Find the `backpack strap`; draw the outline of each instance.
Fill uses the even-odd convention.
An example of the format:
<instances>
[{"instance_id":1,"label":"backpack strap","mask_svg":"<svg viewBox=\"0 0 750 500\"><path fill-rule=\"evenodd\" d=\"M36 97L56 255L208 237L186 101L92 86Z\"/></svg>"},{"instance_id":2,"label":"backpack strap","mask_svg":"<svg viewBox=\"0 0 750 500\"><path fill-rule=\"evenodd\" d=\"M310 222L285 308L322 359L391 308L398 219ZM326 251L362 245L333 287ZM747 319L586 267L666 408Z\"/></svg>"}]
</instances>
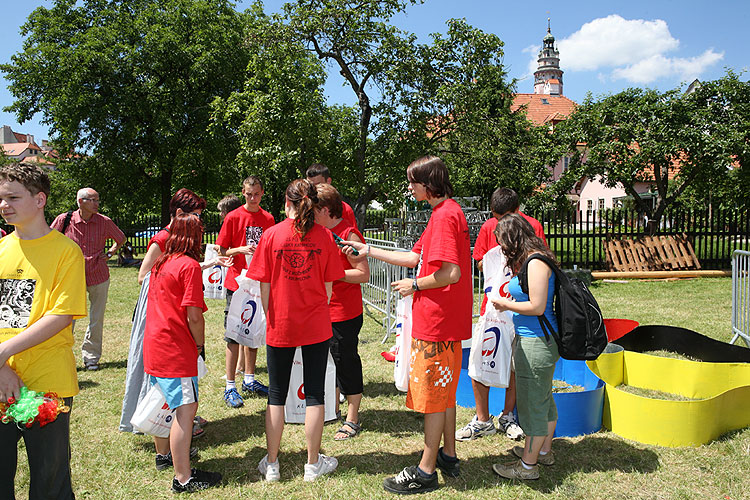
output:
<instances>
[{"instance_id":1,"label":"backpack strap","mask_svg":"<svg viewBox=\"0 0 750 500\"><path fill-rule=\"evenodd\" d=\"M555 262L549 257L540 253L536 253L529 256L523 264L518 274L519 282L522 292L528 295L528 266L530 261L537 259L543 261L551 270L555 276L555 294L556 294L562 280L567 278ZM548 319L544 314L538 315L538 321L547 341L549 341L550 332L553 336L557 335Z\"/></svg>"},{"instance_id":2,"label":"backpack strap","mask_svg":"<svg viewBox=\"0 0 750 500\"><path fill-rule=\"evenodd\" d=\"M65 219L64 219L62 228L60 232L64 235L66 231L70 224L73 212L73 210L71 210L67 212Z\"/></svg>"}]
</instances>

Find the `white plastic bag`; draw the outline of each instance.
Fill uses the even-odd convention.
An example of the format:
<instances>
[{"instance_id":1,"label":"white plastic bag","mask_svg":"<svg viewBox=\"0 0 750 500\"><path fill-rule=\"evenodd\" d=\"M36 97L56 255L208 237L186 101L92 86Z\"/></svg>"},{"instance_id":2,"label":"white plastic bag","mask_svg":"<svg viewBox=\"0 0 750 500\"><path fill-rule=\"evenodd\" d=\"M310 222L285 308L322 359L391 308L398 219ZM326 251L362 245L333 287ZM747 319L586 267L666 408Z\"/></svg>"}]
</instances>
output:
<instances>
[{"instance_id":1,"label":"white plastic bag","mask_svg":"<svg viewBox=\"0 0 750 500\"><path fill-rule=\"evenodd\" d=\"M508 386L511 366L512 344L515 333L511 312L498 312L492 305L490 299L500 297L510 297L507 288L511 275L506 259L499 245L487 252L483 259L483 268L485 289L488 299L488 303L484 314L474 326L469 360L468 373L471 378L487 386L504 388Z\"/></svg>"},{"instance_id":2,"label":"white plastic bag","mask_svg":"<svg viewBox=\"0 0 750 500\"><path fill-rule=\"evenodd\" d=\"M225 336L236 341L241 345L253 348L258 348L265 345L266 319L261 300L260 289L260 282L241 276L237 278L238 288L233 294L228 313Z\"/></svg>"},{"instance_id":3,"label":"white plastic bag","mask_svg":"<svg viewBox=\"0 0 750 500\"><path fill-rule=\"evenodd\" d=\"M211 299L221 299L225 298L225 289L224 284L227 272L227 268L217 264L202 271L203 280L204 298ZM218 245L207 244L205 253L204 262L210 262L218 257Z\"/></svg>"},{"instance_id":4,"label":"white plastic bag","mask_svg":"<svg viewBox=\"0 0 750 500\"><path fill-rule=\"evenodd\" d=\"M158 386L154 384L139 403L133 416L130 422L136 430L152 436L164 438L168 437L171 427L173 421L176 417L173 409L170 409L166 402L165 398Z\"/></svg>"},{"instance_id":5,"label":"white plastic bag","mask_svg":"<svg viewBox=\"0 0 750 500\"><path fill-rule=\"evenodd\" d=\"M199 355L197 359L197 376L198 380L202 379L204 377L208 374L208 370L205 361L202 356Z\"/></svg>"},{"instance_id":6,"label":"white plastic bag","mask_svg":"<svg viewBox=\"0 0 750 500\"><path fill-rule=\"evenodd\" d=\"M502 252L501 247L497 246L487 252L482 259L483 266L484 290L488 297L488 301L492 297L503 297L510 298L510 294L508 293L507 289L512 273L508 267L506 258Z\"/></svg>"},{"instance_id":7,"label":"white plastic bag","mask_svg":"<svg viewBox=\"0 0 750 500\"><path fill-rule=\"evenodd\" d=\"M304 423L306 410L306 405L304 387L303 361L301 349L299 346L296 350L291 373L289 389L287 396L285 408L285 422L290 423ZM325 406L324 421L336 420L335 396L336 398L336 371L335 364L329 351L328 354L324 386L325 394Z\"/></svg>"},{"instance_id":8,"label":"white plastic bag","mask_svg":"<svg viewBox=\"0 0 750 500\"><path fill-rule=\"evenodd\" d=\"M408 388L410 369L411 351L412 335L411 337L412 323L412 295L404 297L398 299L396 310L397 317L396 324L396 337L394 369L394 380L396 388L401 391L406 392Z\"/></svg>"},{"instance_id":9,"label":"white plastic bag","mask_svg":"<svg viewBox=\"0 0 750 500\"><path fill-rule=\"evenodd\" d=\"M514 334L514 328L511 316L506 312L499 312L489 304L486 311L474 327L469 358L468 373L469 377L487 386L504 388L508 387L511 367L512 345Z\"/></svg>"}]
</instances>

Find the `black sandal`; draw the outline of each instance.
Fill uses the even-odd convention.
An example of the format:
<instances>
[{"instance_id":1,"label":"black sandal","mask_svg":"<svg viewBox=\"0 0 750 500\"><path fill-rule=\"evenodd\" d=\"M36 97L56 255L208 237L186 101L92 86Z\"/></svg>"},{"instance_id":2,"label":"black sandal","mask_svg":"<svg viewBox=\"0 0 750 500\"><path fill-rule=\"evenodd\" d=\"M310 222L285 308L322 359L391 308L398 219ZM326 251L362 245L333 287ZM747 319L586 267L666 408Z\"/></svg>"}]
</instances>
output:
<instances>
[{"instance_id":1,"label":"black sandal","mask_svg":"<svg viewBox=\"0 0 750 500\"><path fill-rule=\"evenodd\" d=\"M340 433L345 435L347 437L340 437L338 438L334 436L334 440L339 441L350 439L356 437L360 433L361 429L361 425L350 421L346 421L336 432L336 434Z\"/></svg>"}]
</instances>

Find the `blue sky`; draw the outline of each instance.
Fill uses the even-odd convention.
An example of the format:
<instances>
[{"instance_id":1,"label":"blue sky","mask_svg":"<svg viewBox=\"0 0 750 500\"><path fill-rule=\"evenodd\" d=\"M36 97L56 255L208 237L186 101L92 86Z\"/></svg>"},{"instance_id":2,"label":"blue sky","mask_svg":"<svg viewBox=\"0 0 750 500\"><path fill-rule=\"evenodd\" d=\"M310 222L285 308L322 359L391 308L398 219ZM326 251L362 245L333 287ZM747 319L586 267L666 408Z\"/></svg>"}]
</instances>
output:
<instances>
[{"instance_id":1,"label":"blue sky","mask_svg":"<svg viewBox=\"0 0 750 500\"><path fill-rule=\"evenodd\" d=\"M564 95L580 103L589 91L595 96L618 92L629 87L647 87L666 90L697 78L703 80L719 79L728 67L738 71L750 69L750 59L744 46L750 21L750 2L737 0L662 0L618 2L595 0L544 2L509 2L502 0L428 0L423 4L410 7L406 13L393 21L400 28L416 33L424 43L431 32L445 32L445 21L451 18L466 18L469 24L498 35L504 43L504 62L511 77L518 79L517 91L533 93L533 73L537 52L547 28L547 17L551 18L552 33L556 39L564 72ZM25 0L4 5L4 14L0 21L0 61L7 62L13 53L20 51L23 41L19 33L20 27L35 7L52 5L51 0ZM12 114L0 112L0 125L10 125L15 131L34 134L38 143L48 136L47 129L35 120L19 125ZM342 78L333 70L326 87L329 102L355 104L352 91L342 86ZM0 83L0 108L9 105L12 99L4 79ZM284 2L280 0L265 0L266 11L277 11ZM247 7L251 0L237 2L239 10Z\"/></svg>"}]
</instances>

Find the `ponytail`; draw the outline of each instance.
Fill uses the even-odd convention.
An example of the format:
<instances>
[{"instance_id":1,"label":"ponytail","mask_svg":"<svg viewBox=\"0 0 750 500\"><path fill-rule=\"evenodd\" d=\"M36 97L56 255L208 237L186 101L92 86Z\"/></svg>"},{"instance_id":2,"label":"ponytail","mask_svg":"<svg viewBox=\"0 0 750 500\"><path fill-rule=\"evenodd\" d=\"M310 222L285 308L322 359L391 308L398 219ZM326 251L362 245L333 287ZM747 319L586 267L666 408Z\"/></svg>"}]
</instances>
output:
<instances>
[{"instance_id":1,"label":"ponytail","mask_svg":"<svg viewBox=\"0 0 750 500\"><path fill-rule=\"evenodd\" d=\"M306 179L297 179L289 184L286 190L286 197L292 205L295 211L296 215L294 223L294 228L302 240L312 228L315 222L315 209L318 204L317 190L312 182Z\"/></svg>"}]
</instances>

